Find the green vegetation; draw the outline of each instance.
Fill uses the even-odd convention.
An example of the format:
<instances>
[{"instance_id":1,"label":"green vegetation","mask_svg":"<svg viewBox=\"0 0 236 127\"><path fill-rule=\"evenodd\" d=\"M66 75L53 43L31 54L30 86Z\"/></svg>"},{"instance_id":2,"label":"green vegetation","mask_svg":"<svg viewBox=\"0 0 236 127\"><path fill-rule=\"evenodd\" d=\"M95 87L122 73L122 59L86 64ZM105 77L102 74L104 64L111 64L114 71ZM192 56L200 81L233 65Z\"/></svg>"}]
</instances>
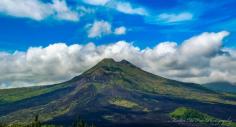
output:
<instances>
[{"instance_id":1,"label":"green vegetation","mask_svg":"<svg viewBox=\"0 0 236 127\"><path fill-rule=\"evenodd\" d=\"M126 108L140 108L140 107L137 103L127 100L120 98L116 97L118 98L114 98L109 101L109 103L114 105Z\"/></svg>"},{"instance_id":2,"label":"green vegetation","mask_svg":"<svg viewBox=\"0 0 236 127\"><path fill-rule=\"evenodd\" d=\"M194 121L198 122L199 120L199 122L202 121L214 121L218 119L215 119L215 118L208 115L200 112L196 110L189 108L183 107L179 107L181 108L177 108L174 112L170 113L171 117L175 119L191 120Z\"/></svg>"},{"instance_id":3,"label":"green vegetation","mask_svg":"<svg viewBox=\"0 0 236 127\"><path fill-rule=\"evenodd\" d=\"M67 84L63 84L63 83L61 84L53 85L49 86L33 87L18 88L6 89L0 89L0 104L9 103L15 102L18 101L25 99L30 98L44 94L52 92L59 89L65 88Z\"/></svg>"},{"instance_id":4,"label":"green vegetation","mask_svg":"<svg viewBox=\"0 0 236 127\"><path fill-rule=\"evenodd\" d=\"M147 108L145 108L141 111L145 112L149 112L151 111Z\"/></svg>"},{"instance_id":5,"label":"green vegetation","mask_svg":"<svg viewBox=\"0 0 236 127\"><path fill-rule=\"evenodd\" d=\"M19 124L14 123L16 124L10 124L8 125L2 122L0 123L0 127L63 127L63 125L51 124L44 124L39 121L39 115L37 115L36 114L35 119L32 123L26 124L28 123L22 124L17 123ZM91 124L89 124L80 118L79 117L69 126L74 127L95 127L95 125Z\"/></svg>"},{"instance_id":6,"label":"green vegetation","mask_svg":"<svg viewBox=\"0 0 236 127\"><path fill-rule=\"evenodd\" d=\"M106 115L102 117L105 119L111 121L114 119L114 115Z\"/></svg>"},{"instance_id":7,"label":"green vegetation","mask_svg":"<svg viewBox=\"0 0 236 127\"><path fill-rule=\"evenodd\" d=\"M171 118L173 118L175 120L180 120L196 123L196 122L198 123L209 124L213 123L211 124L218 124L230 127L236 127L236 123L230 121L222 120L216 118L204 113L198 111L194 109L184 107L180 107L176 109L174 109L176 110L170 113Z\"/></svg>"},{"instance_id":8,"label":"green vegetation","mask_svg":"<svg viewBox=\"0 0 236 127\"><path fill-rule=\"evenodd\" d=\"M91 125L85 122L85 121L78 117L74 123L73 122L72 127L95 127L94 123L93 125L92 123Z\"/></svg>"},{"instance_id":9,"label":"green vegetation","mask_svg":"<svg viewBox=\"0 0 236 127\"><path fill-rule=\"evenodd\" d=\"M236 127L236 123L234 122L226 121L222 121L222 125L229 127Z\"/></svg>"}]
</instances>

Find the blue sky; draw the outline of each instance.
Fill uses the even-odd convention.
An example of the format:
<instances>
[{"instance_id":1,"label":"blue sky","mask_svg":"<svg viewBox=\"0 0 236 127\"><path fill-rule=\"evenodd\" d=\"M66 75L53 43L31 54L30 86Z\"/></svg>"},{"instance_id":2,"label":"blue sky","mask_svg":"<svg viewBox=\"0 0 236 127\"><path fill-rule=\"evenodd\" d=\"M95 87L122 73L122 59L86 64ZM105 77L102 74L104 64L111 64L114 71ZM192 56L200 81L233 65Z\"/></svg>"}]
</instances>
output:
<instances>
[{"instance_id":1,"label":"blue sky","mask_svg":"<svg viewBox=\"0 0 236 127\"><path fill-rule=\"evenodd\" d=\"M0 19L1 23L0 28L0 50L5 51L26 50L31 46L46 46L52 43L59 42L64 42L68 44L78 43L83 44L90 42L94 42L97 45L115 42L119 40L125 40L133 43L133 44L142 48L155 46L157 43L165 41L174 41L180 43L184 40L195 35L197 35L203 32L217 32L225 30L230 32L230 36L225 40L224 45L227 47L235 47L234 41L236 38L235 34L236 20L236 12L235 8L236 2L235 0L227 0L223 1L215 0L211 0L207 1L203 0L187 0L189 1L181 0L141 0L119 1L125 3L129 3L134 8L141 8L147 11L148 15L136 14L129 14L119 11L107 5L96 5L83 1L67 0L66 4L69 8L73 9L79 6L92 10L93 12L86 13L80 17L79 21L63 20L59 20L48 17L44 19L38 20L33 18L21 16L17 16L14 14L8 14L6 10L0 8ZM113 27L125 26L127 30L126 34L121 36L113 35L112 34L97 38L89 38L87 35L86 24L92 23L96 20L103 20L111 23ZM45 0L41 3L50 3L53 1ZM180 14L185 14L181 18ZM162 14L163 19L159 18ZM173 19L170 21L171 15ZM174 20L180 16L176 21Z\"/></svg>"},{"instance_id":2,"label":"blue sky","mask_svg":"<svg viewBox=\"0 0 236 127\"><path fill-rule=\"evenodd\" d=\"M0 88L5 88L53 84L65 81L82 73L104 58L112 58L118 61L125 59L129 61L144 70L167 78L187 82L192 82L201 84L212 82L225 81L236 85L236 8L235 10L236 0L161 0L0 0L0 84Z\"/></svg>"}]
</instances>

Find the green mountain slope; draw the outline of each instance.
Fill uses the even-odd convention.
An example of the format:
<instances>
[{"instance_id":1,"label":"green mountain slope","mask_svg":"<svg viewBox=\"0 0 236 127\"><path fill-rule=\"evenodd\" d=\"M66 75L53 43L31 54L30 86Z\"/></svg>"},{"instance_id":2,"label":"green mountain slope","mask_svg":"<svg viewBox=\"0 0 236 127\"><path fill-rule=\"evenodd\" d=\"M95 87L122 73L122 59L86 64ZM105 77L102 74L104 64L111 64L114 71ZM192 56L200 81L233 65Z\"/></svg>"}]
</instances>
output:
<instances>
[{"instance_id":1,"label":"green mountain slope","mask_svg":"<svg viewBox=\"0 0 236 127\"><path fill-rule=\"evenodd\" d=\"M111 85L113 84L117 84L127 89L138 90L145 92L147 92L157 94L174 96L189 99L193 99L201 101L213 102L230 103L235 104L235 102L234 101L226 100L219 94L215 92L205 88L200 85L196 84L179 82L177 81L171 80L151 74L151 73L146 72L136 67L127 61L124 60L120 62L115 62L114 60L110 59L105 59L98 64L94 67L83 74L85 76L91 77L95 79L95 81L97 76L98 80L100 79L98 78L105 78L105 77L111 80Z\"/></svg>"},{"instance_id":2,"label":"green mountain slope","mask_svg":"<svg viewBox=\"0 0 236 127\"><path fill-rule=\"evenodd\" d=\"M33 120L35 114L39 114L41 121L49 123L66 124L74 120L78 115L90 122L103 126L112 126L110 125L125 126L122 124L137 124L147 126L147 125L170 124L165 122L172 120L168 113L181 106L195 107L201 111L206 112L218 118L226 119L230 116L236 121L236 110L232 110L236 108L236 99L232 97L228 97L223 94L218 93L201 86L201 85L190 83L185 83L167 79L144 71L125 60L117 62L112 59L104 59L92 68L80 75L64 83L48 86L24 88L4 90L0 91L1 96L0 113L0 120L5 121L8 123L26 123Z\"/></svg>"},{"instance_id":3,"label":"green mountain slope","mask_svg":"<svg viewBox=\"0 0 236 127\"><path fill-rule=\"evenodd\" d=\"M212 83L204 84L203 86L209 89L221 92L225 92L234 93L236 94L236 84L234 84L227 82L214 82Z\"/></svg>"},{"instance_id":4,"label":"green mountain slope","mask_svg":"<svg viewBox=\"0 0 236 127\"><path fill-rule=\"evenodd\" d=\"M52 92L56 90L64 88L65 87L69 84L64 83L60 84L47 86L31 87L20 88L4 89L0 89L0 104L12 103L15 102L25 99L30 98L44 94Z\"/></svg>"}]
</instances>

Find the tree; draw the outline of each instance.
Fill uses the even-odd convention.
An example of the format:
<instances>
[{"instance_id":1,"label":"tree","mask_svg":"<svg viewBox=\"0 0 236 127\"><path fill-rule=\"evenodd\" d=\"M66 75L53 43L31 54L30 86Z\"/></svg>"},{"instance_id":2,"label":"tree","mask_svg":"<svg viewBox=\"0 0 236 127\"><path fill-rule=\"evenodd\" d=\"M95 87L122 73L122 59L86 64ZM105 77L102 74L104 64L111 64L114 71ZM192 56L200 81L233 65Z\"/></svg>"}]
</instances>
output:
<instances>
[{"instance_id":1,"label":"tree","mask_svg":"<svg viewBox=\"0 0 236 127\"><path fill-rule=\"evenodd\" d=\"M95 127L93 124L91 125L88 124L83 120L79 117L77 117L77 118L73 124L72 127Z\"/></svg>"},{"instance_id":2,"label":"tree","mask_svg":"<svg viewBox=\"0 0 236 127\"><path fill-rule=\"evenodd\" d=\"M29 126L31 127L41 127L41 122L39 120L39 115L37 115L39 114L35 115L35 119L33 123Z\"/></svg>"}]
</instances>

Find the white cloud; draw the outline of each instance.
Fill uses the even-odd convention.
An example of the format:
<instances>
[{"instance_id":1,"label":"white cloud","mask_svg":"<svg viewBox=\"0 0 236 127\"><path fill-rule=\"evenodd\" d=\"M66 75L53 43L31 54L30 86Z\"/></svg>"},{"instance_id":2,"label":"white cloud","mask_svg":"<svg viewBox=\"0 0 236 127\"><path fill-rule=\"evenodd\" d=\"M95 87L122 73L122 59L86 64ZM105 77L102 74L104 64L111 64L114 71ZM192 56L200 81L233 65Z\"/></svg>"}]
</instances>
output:
<instances>
[{"instance_id":1,"label":"white cloud","mask_svg":"<svg viewBox=\"0 0 236 127\"><path fill-rule=\"evenodd\" d=\"M83 0L85 3L93 5L103 5L107 4L110 0Z\"/></svg>"},{"instance_id":2,"label":"white cloud","mask_svg":"<svg viewBox=\"0 0 236 127\"><path fill-rule=\"evenodd\" d=\"M172 13L162 13L158 14L157 11L152 11L148 10L144 7L129 2L116 0L83 0L85 3L96 6L102 6L108 8L113 9L119 12L126 14L135 15L139 15L144 17L146 22L148 23L155 24L170 23L174 23L186 21L192 20L194 17L193 13L188 12Z\"/></svg>"},{"instance_id":3,"label":"white cloud","mask_svg":"<svg viewBox=\"0 0 236 127\"><path fill-rule=\"evenodd\" d=\"M92 24L87 25L88 29L88 37L90 38L101 37L105 35L111 34L112 32L112 27L110 23L106 21L100 20L102 21L96 21Z\"/></svg>"},{"instance_id":4,"label":"white cloud","mask_svg":"<svg viewBox=\"0 0 236 127\"><path fill-rule=\"evenodd\" d=\"M122 1L123 2L116 0L83 0L83 2L84 2L91 5L102 6L113 9L126 14L142 15L143 15L143 16L148 14L148 13L145 8L137 6L132 5L131 3Z\"/></svg>"},{"instance_id":5,"label":"white cloud","mask_svg":"<svg viewBox=\"0 0 236 127\"><path fill-rule=\"evenodd\" d=\"M9 15L19 17L24 17L31 18L37 20L41 20L51 13L52 13L50 9L48 11L47 9L49 5L43 3L37 0L28 0L24 1L16 0L1 0L0 3L0 12Z\"/></svg>"},{"instance_id":6,"label":"white cloud","mask_svg":"<svg viewBox=\"0 0 236 127\"><path fill-rule=\"evenodd\" d=\"M124 26L120 26L122 27L119 27L114 30L114 34L118 35L122 35L126 34L126 28Z\"/></svg>"},{"instance_id":7,"label":"white cloud","mask_svg":"<svg viewBox=\"0 0 236 127\"><path fill-rule=\"evenodd\" d=\"M112 44L96 46L95 44L91 43L84 45L75 44L73 45L67 45L64 43L57 43L50 45L47 47L31 47L25 52L18 52L12 53L0 52L0 87L12 87L48 84L67 80L79 74L88 69L104 58L113 58L117 60L127 59L128 60L145 70L168 78L184 81L202 83L221 80L233 82L236 82L236 51L233 49L227 49L222 47L222 41L229 33L225 31L215 33L208 33L206 32L188 39L181 44L178 44L174 42L163 42L158 44L153 48L149 48L141 49L125 41L120 41Z\"/></svg>"},{"instance_id":8,"label":"white cloud","mask_svg":"<svg viewBox=\"0 0 236 127\"><path fill-rule=\"evenodd\" d=\"M179 23L192 20L194 18L194 14L193 14L189 12L182 12L180 13L168 13L154 14L150 14L145 17L145 21L148 23L153 24L168 24Z\"/></svg>"},{"instance_id":9,"label":"white cloud","mask_svg":"<svg viewBox=\"0 0 236 127\"><path fill-rule=\"evenodd\" d=\"M160 56L165 56L167 54L171 54L175 53L177 48L177 44L174 42L163 42L159 44L155 47L153 48L155 49L151 49L151 52L155 53L155 55Z\"/></svg>"},{"instance_id":10,"label":"white cloud","mask_svg":"<svg viewBox=\"0 0 236 127\"><path fill-rule=\"evenodd\" d=\"M83 0L84 3L91 5L97 6L101 6L106 8L115 10L122 13L132 15L139 15L144 17L146 23L155 24L164 24L179 23L184 21L188 21L193 19L194 18L194 14L189 12L170 13L160 13L156 10L152 10L152 11L136 4L129 2L117 0Z\"/></svg>"},{"instance_id":11,"label":"white cloud","mask_svg":"<svg viewBox=\"0 0 236 127\"><path fill-rule=\"evenodd\" d=\"M86 25L88 36L89 38L93 38L100 37L111 34L115 33L113 34L117 35L122 35L126 33L126 28L123 26L116 28L115 28L114 32L113 32L111 23L110 23L106 21L102 20L100 21L95 21L93 22L95 23Z\"/></svg>"},{"instance_id":12,"label":"white cloud","mask_svg":"<svg viewBox=\"0 0 236 127\"><path fill-rule=\"evenodd\" d=\"M79 20L79 15L76 11L72 11L67 5L65 1L55 0L53 0L53 5L52 3L51 8L54 10L54 14L56 18L62 20L77 21Z\"/></svg>"},{"instance_id":13,"label":"white cloud","mask_svg":"<svg viewBox=\"0 0 236 127\"><path fill-rule=\"evenodd\" d=\"M200 36L196 36L189 39L185 41L184 42L181 48L181 53L186 54L192 55L195 56L210 56L215 55L221 50L222 44L222 39L230 34L228 33L230 32L224 31L217 33L206 33L208 32L202 33ZM201 50L201 52L198 51ZM190 47L192 48L189 48Z\"/></svg>"},{"instance_id":14,"label":"white cloud","mask_svg":"<svg viewBox=\"0 0 236 127\"><path fill-rule=\"evenodd\" d=\"M53 0L52 3L45 3L39 0L1 0L0 3L0 13L4 15L7 15L22 18L29 18L35 20L39 20L37 21L43 20L50 17L55 19L62 20L74 21L78 21L80 16L76 11L68 7L65 1L66 0Z\"/></svg>"},{"instance_id":15,"label":"white cloud","mask_svg":"<svg viewBox=\"0 0 236 127\"><path fill-rule=\"evenodd\" d=\"M117 2L115 7L118 11L128 14L132 14L143 15L147 15L147 12L144 8L140 7L133 7L130 3L122 2Z\"/></svg>"},{"instance_id":16,"label":"white cloud","mask_svg":"<svg viewBox=\"0 0 236 127\"><path fill-rule=\"evenodd\" d=\"M165 22L171 23L190 20L194 17L193 16L191 13L187 12L183 12L181 13L176 14L172 13L172 14L167 13L163 13L159 15L158 16L158 20Z\"/></svg>"}]
</instances>

